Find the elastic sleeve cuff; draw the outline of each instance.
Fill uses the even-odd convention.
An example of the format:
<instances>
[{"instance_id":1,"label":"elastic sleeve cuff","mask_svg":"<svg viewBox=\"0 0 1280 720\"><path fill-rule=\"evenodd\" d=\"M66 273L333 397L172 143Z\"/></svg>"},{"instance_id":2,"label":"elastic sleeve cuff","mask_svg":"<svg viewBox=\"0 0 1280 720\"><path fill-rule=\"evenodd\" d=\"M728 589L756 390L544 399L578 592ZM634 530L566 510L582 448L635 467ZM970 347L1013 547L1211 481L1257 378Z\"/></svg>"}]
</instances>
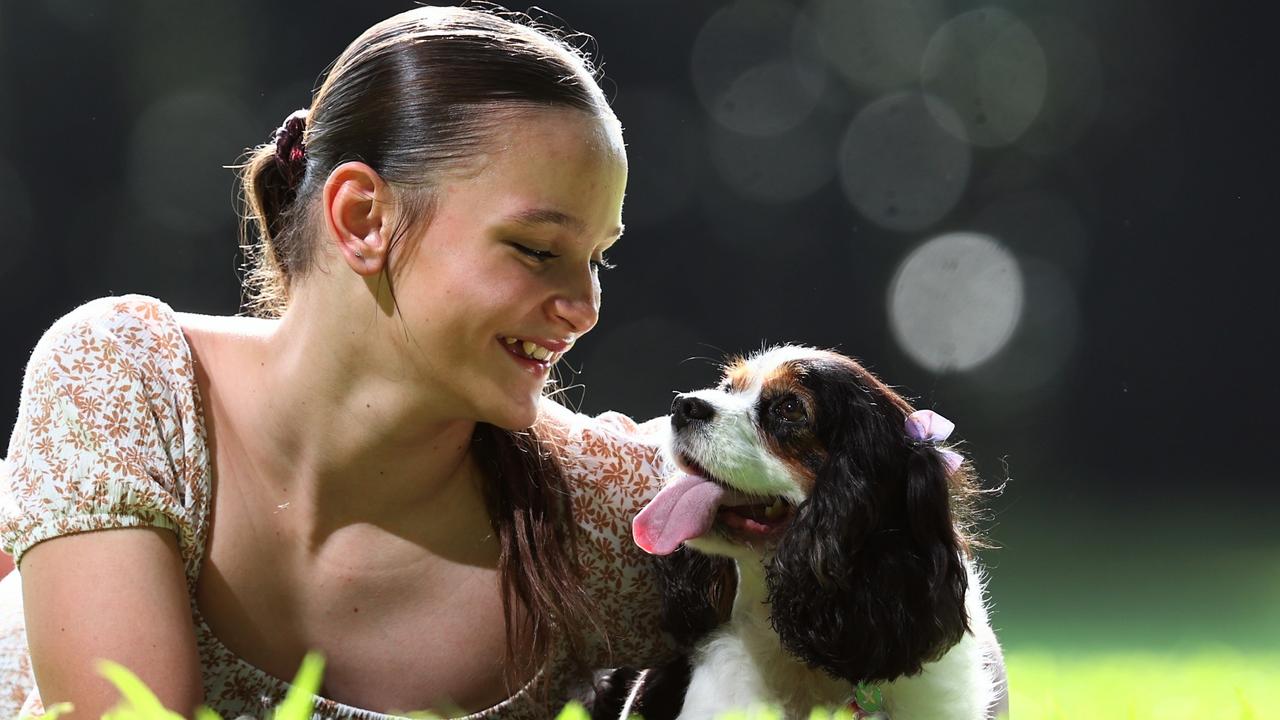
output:
<instances>
[{"instance_id":1,"label":"elastic sleeve cuff","mask_svg":"<svg viewBox=\"0 0 1280 720\"><path fill-rule=\"evenodd\" d=\"M169 530L178 536L178 525L173 519L162 513L146 513L131 515L91 514L66 517L42 518L18 531L4 536L2 549L12 555L16 568L28 549L43 541L64 535L123 528L152 527Z\"/></svg>"}]
</instances>

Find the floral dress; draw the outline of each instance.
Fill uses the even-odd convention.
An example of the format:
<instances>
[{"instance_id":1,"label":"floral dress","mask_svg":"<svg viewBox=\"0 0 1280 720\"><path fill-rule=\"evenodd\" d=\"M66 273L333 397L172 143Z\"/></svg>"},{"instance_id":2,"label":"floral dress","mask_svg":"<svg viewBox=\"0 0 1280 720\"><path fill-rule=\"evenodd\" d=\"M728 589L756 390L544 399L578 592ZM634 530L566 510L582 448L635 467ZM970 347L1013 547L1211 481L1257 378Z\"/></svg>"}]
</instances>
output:
<instances>
[{"instance_id":1,"label":"floral dress","mask_svg":"<svg viewBox=\"0 0 1280 720\"><path fill-rule=\"evenodd\" d=\"M226 718L261 716L282 699L289 686L232 653L214 636L197 608L195 591L208 536L213 478L191 351L173 310L154 298L134 295L93 300L60 319L37 344L26 369L17 423L0 474L0 546L19 563L27 549L44 540L68 534L123 527L164 527L176 535L183 562L200 658L206 704ZM587 590L603 622L602 633L589 639L587 660L592 667L647 666L661 662L674 652L669 640L658 631L659 594L645 557L631 540L630 519L656 493L665 470L659 447L666 423L659 419L640 425L615 412L589 418L546 401L543 411L555 416L562 431L556 433L580 531L580 560ZM0 720L44 711L31 669L24 624L20 572L12 572L0 582ZM528 685L507 700L467 718L534 718L557 709L536 706ZM569 673L561 652L543 665L556 706L584 691L585 680ZM317 697L314 717L377 720L391 716Z\"/></svg>"}]
</instances>

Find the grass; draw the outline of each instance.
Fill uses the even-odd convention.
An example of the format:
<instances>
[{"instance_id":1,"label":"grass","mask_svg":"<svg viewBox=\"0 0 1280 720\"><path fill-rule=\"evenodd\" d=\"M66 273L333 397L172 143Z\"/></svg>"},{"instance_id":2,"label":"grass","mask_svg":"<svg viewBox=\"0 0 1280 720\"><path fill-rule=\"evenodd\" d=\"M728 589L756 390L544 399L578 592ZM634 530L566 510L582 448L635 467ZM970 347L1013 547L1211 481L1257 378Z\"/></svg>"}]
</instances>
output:
<instances>
[{"instance_id":1,"label":"grass","mask_svg":"<svg viewBox=\"0 0 1280 720\"><path fill-rule=\"evenodd\" d=\"M1011 715L1019 720L1064 720L1082 718L1093 720L1258 720L1280 717L1280 653L1245 653L1224 649L1186 654L1120 651L1055 655L1047 652L1027 651L1010 652L1006 658L1010 684Z\"/></svg>"},{"instance_id":2,"label":"grass","mask_svg":"<svg viewBox=\"0 0 1280 720\"><path fill-rule=\"evenodd\" d=\"M1007 653L1012 716L1020 720L1258 720L1280 717L1280 653L1245 653L1226 649L1202 651L1187 655L1154 652L1104 651L1061 655L1045 651L1021 650ZM104 720L180 720L180 716L165 709L136 677L119 665L103 661L100 671L121 690L121 705L104 716ZM324 663L317 655L307 655L287 697L268 720L310 720L313 695L319 687ZM717 720L779 720L778 714L765 710L726 713ZM580 706L569 704L556 720L587 720ZM195 720L221 720L215 712L203 708ZM67 707L51 707L44 717L53 720ZM825 713L815 712L812 718L832 718ZM834 720L849 717L844 713L837 713ZM414 717L430 718L425 712Z\"/></svg>"}]
</instances>

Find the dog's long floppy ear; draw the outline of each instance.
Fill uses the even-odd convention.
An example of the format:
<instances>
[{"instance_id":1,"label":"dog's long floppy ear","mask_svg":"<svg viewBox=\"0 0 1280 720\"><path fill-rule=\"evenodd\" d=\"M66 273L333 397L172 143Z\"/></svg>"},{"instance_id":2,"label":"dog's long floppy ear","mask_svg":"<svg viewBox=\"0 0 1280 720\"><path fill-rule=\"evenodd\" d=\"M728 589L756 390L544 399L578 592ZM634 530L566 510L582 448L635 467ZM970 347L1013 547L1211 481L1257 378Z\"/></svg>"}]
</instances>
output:
<instances>
[{"instance_id":1,"label":"dog's long floppy ear","mask_svg":"<svg viewBox=\"0 0 1280 720\"><path fill-rule=\"evenodd\" d=\"M964 604L967 582L962 543L952 520L947 467L936 451L929 447L911 448L892 432L870 432L864 427L831 452L807 502L800 507L767 572L773 625L786 649L805 662L851 683L887 680L920 672L923 662L935 660L960 639L969 626Z\"/></svg>"},{"instance_id":2,"label":"dog's long floppy ear","mask_svg":"<svg viewBox=\"0 0 1280 720\"><path fill-rule=\"evenodd\" d=\"M661 625L674 639L678 647L691 650L698 641L728 619L731 613L736 585L736 575L732 559L707 555L682 546L672 554L654 558L656 574L662 593Z\"/></svg>"}]
</instances>

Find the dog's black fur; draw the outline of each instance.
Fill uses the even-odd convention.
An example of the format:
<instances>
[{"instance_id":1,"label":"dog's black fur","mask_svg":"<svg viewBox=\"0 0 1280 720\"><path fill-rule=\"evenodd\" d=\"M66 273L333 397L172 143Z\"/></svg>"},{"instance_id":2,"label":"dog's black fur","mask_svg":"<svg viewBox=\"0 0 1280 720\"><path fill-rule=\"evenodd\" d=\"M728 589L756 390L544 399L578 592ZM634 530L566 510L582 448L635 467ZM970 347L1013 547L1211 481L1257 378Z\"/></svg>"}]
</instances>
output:
<instances>
[{"instance_id":1,"label":"dog's black fur","mask_svg":"<svg viewBox=\"0 0 1280 720\"><path fill-rule=\"evenodd\" d=\"M967 577L963 559L965 550L952 513L951 478L942 458L928 446L912 446L903 434L904 402L870 373L855 365L817 360L801 379L818 404L814 431L827 453L811 495L785 533L766 572L772 623L785 648L801 660L851 683L882 681L920 672L922 663L935 660L961 639L969 625L964 605Z\"/></svg>"}]
</instances>

